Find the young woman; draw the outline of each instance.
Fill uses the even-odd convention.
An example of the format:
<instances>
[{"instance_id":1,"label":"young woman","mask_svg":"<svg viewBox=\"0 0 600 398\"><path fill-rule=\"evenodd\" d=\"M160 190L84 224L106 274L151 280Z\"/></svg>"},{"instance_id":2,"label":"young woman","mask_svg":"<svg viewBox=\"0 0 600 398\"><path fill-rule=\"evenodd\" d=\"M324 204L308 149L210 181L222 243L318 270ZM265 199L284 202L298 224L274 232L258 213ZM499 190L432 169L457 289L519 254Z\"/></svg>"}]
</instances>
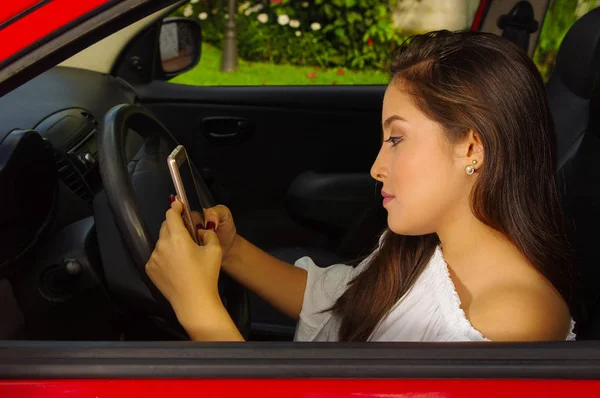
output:
<instances>
[{"instance_id":1,"label":"young woman","mask_svg":"<svg viewBox=\"0 0 600 398\"><path fill-rule=\"evenodd\" d=\"M392 78L384 97L382 115L382 146L370 174L383 184L383 205L388 212L388 229L382 234L377 249L356 268L341 264L319 269L309 258L301 258L294 266L275 259L238 235L230 212L224 205L206 210L207 230L198 230L203 246L196 246L182 224L180 201L174 201L166 216L155 251L147 265L147 273L174 308L180 322L194 340L243 340L219 299L217 281L220 268L297 322L296 341L521 341L573 339L572 298L568 252L555 175L555 135L542 81L532 61L508 40L489 34L441 31L412 37L395 53L391 65Z\"/></svg>"}]
</instances>

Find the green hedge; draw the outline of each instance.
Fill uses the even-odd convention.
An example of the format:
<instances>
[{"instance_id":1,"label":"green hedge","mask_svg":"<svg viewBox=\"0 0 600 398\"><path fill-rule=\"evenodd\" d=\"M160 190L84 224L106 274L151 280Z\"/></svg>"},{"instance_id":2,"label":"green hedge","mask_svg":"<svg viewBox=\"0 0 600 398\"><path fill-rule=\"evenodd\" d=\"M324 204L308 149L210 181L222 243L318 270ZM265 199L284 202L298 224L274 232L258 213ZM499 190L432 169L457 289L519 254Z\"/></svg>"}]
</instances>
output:
<instances>
[{"instance_id":1,"label":"green hedge","mask_svg":"<svg viewBox=\"0 0 600 398\"><path fill-rule=\"evenodd\" d=\"M392 27L391 4L398 0L263 0L261 1L237 1L236 19L238 50L239 56L250 61L265 61L278 64L311 65L326 67L344 67L352 69L386 69L390 53L397 44L404 40L406 36ZM227 13L225 0L194 0L181 8L176 14L199 19L203 30L204 40L222 49Z\"/></svg>"},{"instance_id":2,"label":"green hedge","mask_svg":"<svg viewBox=\"0 0 600 398\"><path fill-rule=\"evenodd\" d=\"M533 59L545 80L548 80L552 72L557 52L564 37L575 21L596 7L600 6L600 0L552 0L550 4L542 27Z\"/></svg>"}]
</instances>

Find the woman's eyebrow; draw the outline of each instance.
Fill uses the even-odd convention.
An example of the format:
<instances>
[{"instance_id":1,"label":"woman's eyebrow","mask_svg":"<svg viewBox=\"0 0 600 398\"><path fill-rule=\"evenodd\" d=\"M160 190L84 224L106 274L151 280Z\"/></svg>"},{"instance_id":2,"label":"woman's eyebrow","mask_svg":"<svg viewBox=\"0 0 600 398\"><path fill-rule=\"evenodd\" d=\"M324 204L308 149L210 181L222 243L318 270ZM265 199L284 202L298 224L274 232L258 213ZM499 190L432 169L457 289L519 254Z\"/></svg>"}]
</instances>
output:
<instances>
[{"instance_id":1,"label":"woman's eyebrow","mask_svg":"<svg viewBox=\"0 0 600 398\"><path fill-rule=\"evenodd\" d=\"M392 115L385 120L383 124L383 129L386 130L393 121L400 120L406 122L408 122L403 117L396 115Z\"/></svg>"}]
</instances>

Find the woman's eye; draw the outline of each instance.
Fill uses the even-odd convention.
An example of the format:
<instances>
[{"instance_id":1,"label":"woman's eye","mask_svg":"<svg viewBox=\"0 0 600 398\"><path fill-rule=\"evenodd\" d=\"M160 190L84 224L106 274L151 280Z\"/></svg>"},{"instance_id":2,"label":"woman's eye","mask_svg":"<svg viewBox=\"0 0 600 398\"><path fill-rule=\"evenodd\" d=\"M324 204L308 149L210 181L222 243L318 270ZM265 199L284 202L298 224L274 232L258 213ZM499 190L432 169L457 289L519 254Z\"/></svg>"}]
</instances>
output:
<instances>
[{"instance_id":1,"label":"woman's eye","mask_svg":"<svg viewBox=\"0 0 600 398\"><path fill-rule=\"evenodd\" d=\"M403 137L399 136L391 136L386 140L383 142L390 143L391 143L393 147L400 143L403 139Z\"/></svg>"}]
</instances>

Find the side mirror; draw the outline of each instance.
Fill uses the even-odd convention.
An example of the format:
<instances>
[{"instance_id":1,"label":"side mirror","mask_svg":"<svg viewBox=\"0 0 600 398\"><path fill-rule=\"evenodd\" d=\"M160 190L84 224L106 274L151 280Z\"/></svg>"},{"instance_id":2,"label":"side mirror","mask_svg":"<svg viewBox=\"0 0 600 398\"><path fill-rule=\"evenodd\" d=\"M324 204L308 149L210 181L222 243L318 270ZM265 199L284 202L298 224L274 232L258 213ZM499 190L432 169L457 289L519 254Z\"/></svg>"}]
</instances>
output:
<instances>
[{"instance_id":1,"label":"side mirror","mask_svg":"<svg viewBox=\"0 0 600 398\"><path fill-rule=\"evenodd\" d=\"M171 78L179 74L189 70L196 66L200 62L202 35L200 25L195 21L190 19L178 17L171 17L163 20L159 36L159 42L160 58L163 74L165 78Z\"/></svg>"}]
</instances>

